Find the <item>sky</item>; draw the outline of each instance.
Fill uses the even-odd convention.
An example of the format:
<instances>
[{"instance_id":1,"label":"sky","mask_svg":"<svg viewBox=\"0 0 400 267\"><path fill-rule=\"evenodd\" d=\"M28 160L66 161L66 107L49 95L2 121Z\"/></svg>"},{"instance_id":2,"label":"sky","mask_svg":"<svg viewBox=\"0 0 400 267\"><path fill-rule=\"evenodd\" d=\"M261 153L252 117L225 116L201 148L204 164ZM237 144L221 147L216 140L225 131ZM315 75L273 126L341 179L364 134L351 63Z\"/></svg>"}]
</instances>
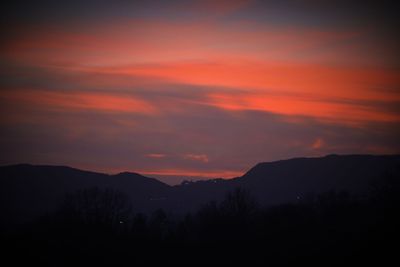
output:
<instances>
[{"instance_id":1,"label":"sky","mask_svg":"<svg viewBox=\"0 0 400 267\"><path fill-rule=\"evenodd\" d=\"M330 154L400 154L400 45L396 7L385 1L258 1L254 0L136 1L17 1L2 4L0 23L0 165L21 163L63 165L109 173L131 171L154 177L173 185L185 179L231 178L241 175L257 163L297 157L312 157Z\"/></svg>"}]
</instances>

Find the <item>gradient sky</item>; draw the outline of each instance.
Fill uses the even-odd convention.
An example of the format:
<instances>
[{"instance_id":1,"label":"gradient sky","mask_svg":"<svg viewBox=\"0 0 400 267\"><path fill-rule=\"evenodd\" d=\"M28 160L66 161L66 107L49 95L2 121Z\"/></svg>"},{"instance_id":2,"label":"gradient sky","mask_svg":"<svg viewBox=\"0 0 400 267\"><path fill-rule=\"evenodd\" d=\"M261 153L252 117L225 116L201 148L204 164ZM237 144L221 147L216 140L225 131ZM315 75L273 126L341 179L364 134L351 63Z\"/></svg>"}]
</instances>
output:
<instances>
[{"instance_id":1,"label":"gradient sky","mask_svg":"<svg viewBox=\"0 0 400 267\"><path fill-rule=\"evenodd\" d=\"M65 165L110 173L130 171L161 177L164 182L175 183L189 176L208 178L238 176L259 162L302 156L319 156L332 153L359 153L382 154L400 153L400 62L397 9L382 1L283 1L211 0L204 1L16 1L3 5L1 10L0 77L0 164L28 163Z\"/></svg>"}]
</instances>

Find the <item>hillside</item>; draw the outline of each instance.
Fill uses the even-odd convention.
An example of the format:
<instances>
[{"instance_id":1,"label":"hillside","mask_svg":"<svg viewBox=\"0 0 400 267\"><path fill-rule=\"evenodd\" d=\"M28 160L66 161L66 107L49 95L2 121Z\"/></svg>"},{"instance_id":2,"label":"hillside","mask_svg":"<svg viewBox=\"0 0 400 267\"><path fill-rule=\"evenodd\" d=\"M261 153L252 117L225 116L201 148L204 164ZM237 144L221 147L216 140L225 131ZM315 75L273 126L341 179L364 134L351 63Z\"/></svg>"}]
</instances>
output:
<instances>
[{"instance_id":1,"label":"hillside","mask_svg":"<svg viewBox=\"0 0 400 267\"><path fill-rule=\"evenodd\" d=\"M33 218L48 211L54 210L61 202L66 194L87 188L111 188L124 193L128 196L135 211L149 213L160 207L175 214L181 214L198 209L201 205L212 200L220 201L230 191L237 187L245 188L264 206L299 201L310 193L316 194L332 190L337 191L345 191L355 194L362 194L369 191L373 182L389 174L396 175L400 174L400 156L347 155L347 156L330 155L319 158L298 158L257 164L241 177L228 180L216 179L187 183L172 187L152 178L145 177L139 174L126 172L114 175L110 175L86 171L60 166L36 166L26 164L0 167L1 206L4 212L3 219L9 222L22 221Z\"/></svg>"}]
</instances>

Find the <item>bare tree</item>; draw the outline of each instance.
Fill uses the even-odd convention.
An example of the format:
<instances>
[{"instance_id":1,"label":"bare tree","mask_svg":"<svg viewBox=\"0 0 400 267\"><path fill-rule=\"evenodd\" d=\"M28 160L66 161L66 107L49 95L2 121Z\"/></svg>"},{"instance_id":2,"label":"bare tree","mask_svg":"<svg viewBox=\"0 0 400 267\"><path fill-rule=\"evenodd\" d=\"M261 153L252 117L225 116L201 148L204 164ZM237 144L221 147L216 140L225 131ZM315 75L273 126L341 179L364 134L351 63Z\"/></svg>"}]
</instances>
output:
<instances>
[{"instance_id":1,"label":"bare tree","mask_svg":"<svg viewBox=\"0 0 400 267\"><path fill-rule=\"evenodd\" d=\"M63 209L65 211L75 219L86 224L95 225L100 225L113 227L120 224L127 222L131 212L131 206L128 197L121 192L110 189L101 189L94 187L95 188L84 189L72 194L68 194L64 200Z\"/></svg>"},{"instance_id":2,"label":"bare tree","mask_svg":"<svg viewBox=\"0 0 400 267\"><path fill-rule=\"evenodd\" d=\"M244 219L254 214L258 207L256 200L251 196L250 192L242 188L237 188L233 191L228 193L225 198L221 205L221 210L223 214L230 217L234 217L237 219Z\"/></svg>"}]
</instances>

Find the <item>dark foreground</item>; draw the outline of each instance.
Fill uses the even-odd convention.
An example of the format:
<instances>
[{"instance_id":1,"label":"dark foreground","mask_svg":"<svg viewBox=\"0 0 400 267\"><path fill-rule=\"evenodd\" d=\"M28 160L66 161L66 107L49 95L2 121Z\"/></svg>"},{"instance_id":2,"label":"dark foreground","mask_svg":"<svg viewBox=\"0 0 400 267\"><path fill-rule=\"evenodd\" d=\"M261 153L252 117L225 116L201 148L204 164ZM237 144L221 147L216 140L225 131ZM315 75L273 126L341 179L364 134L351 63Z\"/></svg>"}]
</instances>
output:
<instances>
[{"instance_id":1,"label":"dark foreground","mask_svg":"<svg viewBox=\"0 0 400 267\"><path fill-rule=\"evenodd\" d=\"M298 203L268 207L260 207L248 191L237 189L226 195L221 203L211 202L203 206L195 213L179 218L160 209L149 216L132 211L127 200L123 194L112 190L89 189L67 196L63 204L57 211L46 215L34 222L2 230L2 261L14 266L141 266L182 265L189 266L226 265L239 264L243 266L263 265L268 266L298 265L331 266L361 266L365 264L381 266L387 264L396 265L398 250L400 188L398 177L387 177L371 187L370 194L361 196L353 196L343 192L329 192L318 195L309 195L299 199Z\"/></svg>"}]
</instances>

